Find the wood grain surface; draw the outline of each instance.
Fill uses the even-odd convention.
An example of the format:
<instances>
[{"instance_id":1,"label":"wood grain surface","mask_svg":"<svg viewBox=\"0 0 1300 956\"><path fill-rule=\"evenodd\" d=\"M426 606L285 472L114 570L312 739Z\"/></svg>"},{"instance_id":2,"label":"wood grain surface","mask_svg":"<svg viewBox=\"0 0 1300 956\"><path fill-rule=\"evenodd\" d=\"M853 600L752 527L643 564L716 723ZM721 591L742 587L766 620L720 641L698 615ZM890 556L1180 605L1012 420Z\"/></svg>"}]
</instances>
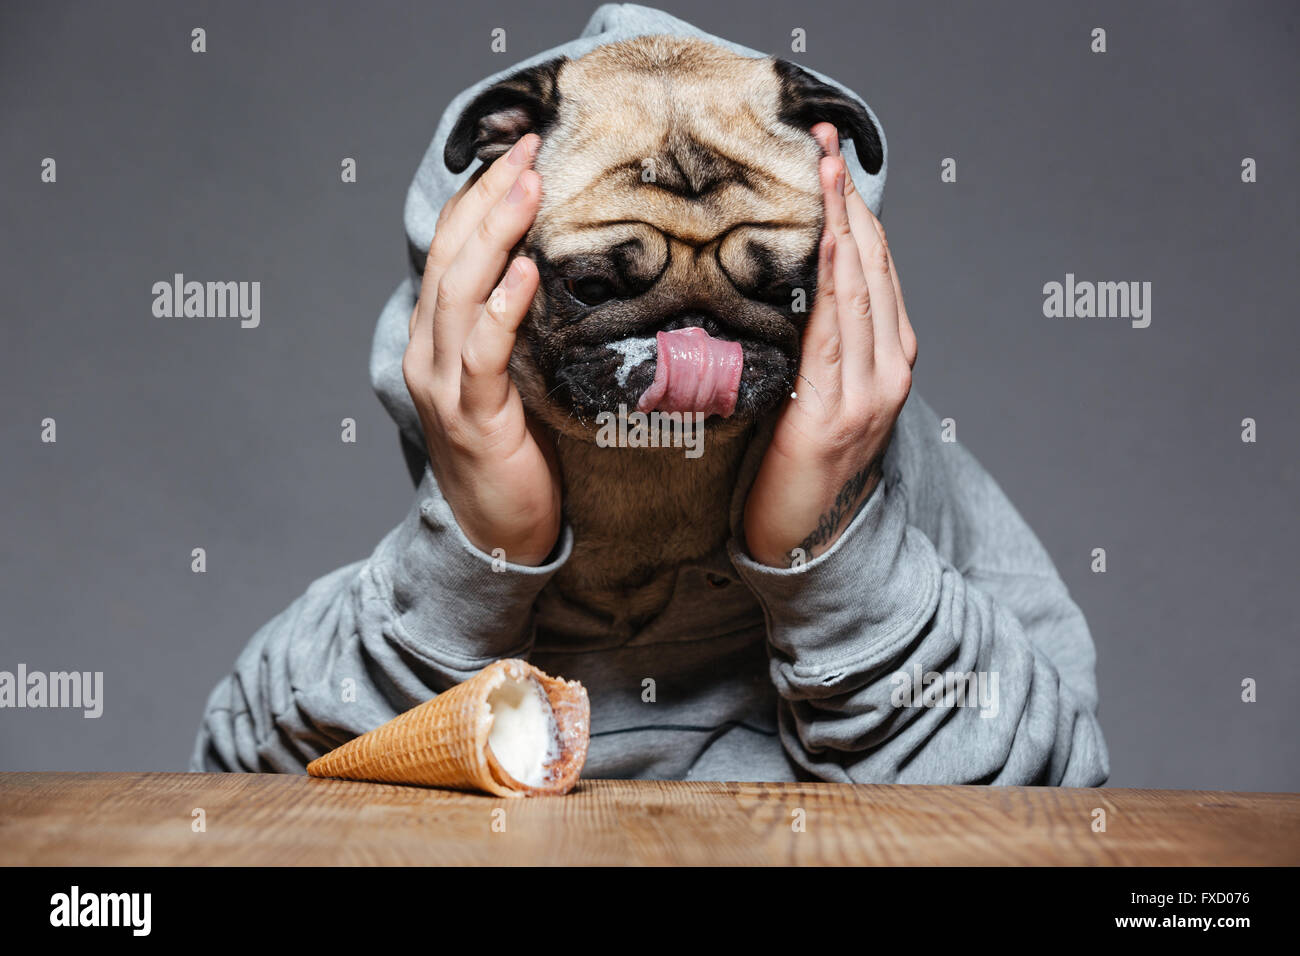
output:
<instances>
[{"instance_id":1,"label":"wood grain surface","mask_svg":"<svg viewBox=\"0 0 1300 956\"><path fill-rule=\"evenodd\" d=\"M155 773L1 773L0 778L0 864L9 865L513 865L890 865L1300 865L1300 796L1292 794L1146 790L959 787L584 780L569 796L514 800L420 788L278 775ZM1094 810L1105 810L1106 832L1093 832ZM194 832L195 809L204 810L205 832Z\"/></svg>"}]
</instances>

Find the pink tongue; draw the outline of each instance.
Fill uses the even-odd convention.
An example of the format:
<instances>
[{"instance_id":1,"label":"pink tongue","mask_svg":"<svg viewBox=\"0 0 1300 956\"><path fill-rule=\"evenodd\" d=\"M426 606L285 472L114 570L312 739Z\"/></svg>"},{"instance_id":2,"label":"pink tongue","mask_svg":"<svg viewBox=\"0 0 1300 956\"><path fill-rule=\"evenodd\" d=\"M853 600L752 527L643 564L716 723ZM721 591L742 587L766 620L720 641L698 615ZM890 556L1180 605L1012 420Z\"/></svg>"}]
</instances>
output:
<instances>
[{"instance_id":1,"label":"pink tongue","mask_svg":"<svg viewBox=\"0 0 1300 956\"><path fill-rule=\"evenodd\" d=\"M653 383L640 397L637 409L641 411L700 412L706 415L717 414L727 418L734 411L744 360L742 346L736 342L715 339L698 326L657 334L657 361Z\"/></svg>"}]
</instances>

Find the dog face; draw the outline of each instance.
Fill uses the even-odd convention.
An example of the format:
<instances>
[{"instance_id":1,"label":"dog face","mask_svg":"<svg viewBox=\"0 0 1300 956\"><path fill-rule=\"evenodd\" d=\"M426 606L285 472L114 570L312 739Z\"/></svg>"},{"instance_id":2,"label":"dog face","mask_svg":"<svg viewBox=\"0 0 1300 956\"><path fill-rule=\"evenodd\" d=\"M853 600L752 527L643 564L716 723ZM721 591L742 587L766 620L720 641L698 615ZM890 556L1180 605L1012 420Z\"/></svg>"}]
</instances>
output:
<instances>
[{"instance_id":1,"label":"dog face","mask_svg":"<svg viewBox=\"0 0 1300 956\"><path fill-rule=\"evenodd\" d=\"M874 174L883 162L878 134L863 105L785 61L742 57L700 40L655 35L604 46L574 61L562 58L519 72L484 92L465 110L448 139L444 159L454 173L465 169L474 157L490 162L530 130L543 137L535 166L542 179L542 207L521 248L538 264L541 282L512 359L511 373L529 411L564 434L591 439L599 413L635 408L654 382L666 341L657 333L699 329L689 334L717 353L744 357L724 408L715 405L709 425L741 426L776 408L792 387L799 360L801 334L815 290L817 251L823 216L817 165L821 150L807 130L818 121L832 122L855 146L862 164Z\"/></svg>"}]
</instances>

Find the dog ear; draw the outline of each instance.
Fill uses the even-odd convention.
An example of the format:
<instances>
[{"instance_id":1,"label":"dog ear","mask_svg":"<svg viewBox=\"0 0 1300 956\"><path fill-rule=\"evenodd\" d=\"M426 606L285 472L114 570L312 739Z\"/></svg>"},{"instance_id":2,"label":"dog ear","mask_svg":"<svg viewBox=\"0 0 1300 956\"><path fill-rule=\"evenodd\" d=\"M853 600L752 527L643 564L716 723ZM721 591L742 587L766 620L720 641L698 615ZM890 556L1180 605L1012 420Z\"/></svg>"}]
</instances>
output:
<instances>
[{"instance_id":1,"label":"dog ear","mask_svg":"<svg viewBox=\"0 0 1300 956\"><path fill-rule=\"evenodd\" d=\"M805 130L819 122L829 122L836 126L841 139L852 139L858 160L867 174L875 175L883 166L883 150L878 131L869 113L858 100L840 89L823 82L795 64L780 58L774 58L773 66L781 85L779 115L781 121Z\"/></svg>"},{"instance_id":2,"label":"dog ear","mask_svg":"<svg viewBox=\"0 0 1300 956\"><path fill-rule=\"evenodd\" d=\"M518 72L500 81L481 93L465 108L448 137L444 151L444 162L452 173L461 173L476 157L488 163L506 152L519 138L531 131L542 135L555 119L559 106L558 75L567 58L558 57Z\"/></svg>"}]
</instances>

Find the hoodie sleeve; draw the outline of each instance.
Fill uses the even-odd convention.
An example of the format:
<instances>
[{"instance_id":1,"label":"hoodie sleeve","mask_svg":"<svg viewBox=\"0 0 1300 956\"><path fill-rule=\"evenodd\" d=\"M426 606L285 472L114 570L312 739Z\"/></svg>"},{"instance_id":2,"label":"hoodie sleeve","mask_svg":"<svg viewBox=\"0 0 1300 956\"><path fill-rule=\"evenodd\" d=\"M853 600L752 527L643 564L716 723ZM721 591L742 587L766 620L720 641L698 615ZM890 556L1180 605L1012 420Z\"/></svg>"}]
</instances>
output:
<instances>
[{"instance_id":1,"label":"hoodie sleeve","mask_svg":"<svg viewBox=\"0 0 1300 956\"><path fill-rule=\"evenodd\" d=\"M732 541L732 560L763 606L767 621L772 678L781 697L780 728L783 745L794 760L818 779L845 782L1099 786L1109 777L1108 754L1096 716L1095 653L1087 625L1040 543L988 474L959 444L941 442L939 422L915 394L906 406L885 464L885 475L858 515L830 549L799 568L774 569L753 561Z\"/></svg>"},{"instance_id":2,"label":"hoodie sleeve","mask_svg":"<svg viewBox=\"0 0 1300 956\"><path fill-rule=\"evenodd\" d=\"M261 628L239 656L234 671L217 685L208 701L189 768L196 771L303 772L308 761L468 678L495 659L527 656L533 643L532 604L545 584L567 559L572 546L572 530L566 523L551 561L539 567L516 565L480 552L463 534L426 464L415 502L403 522L383 539L369 559L338 570L314 582L293 604Z\"/></svg>"}]
</instances>

